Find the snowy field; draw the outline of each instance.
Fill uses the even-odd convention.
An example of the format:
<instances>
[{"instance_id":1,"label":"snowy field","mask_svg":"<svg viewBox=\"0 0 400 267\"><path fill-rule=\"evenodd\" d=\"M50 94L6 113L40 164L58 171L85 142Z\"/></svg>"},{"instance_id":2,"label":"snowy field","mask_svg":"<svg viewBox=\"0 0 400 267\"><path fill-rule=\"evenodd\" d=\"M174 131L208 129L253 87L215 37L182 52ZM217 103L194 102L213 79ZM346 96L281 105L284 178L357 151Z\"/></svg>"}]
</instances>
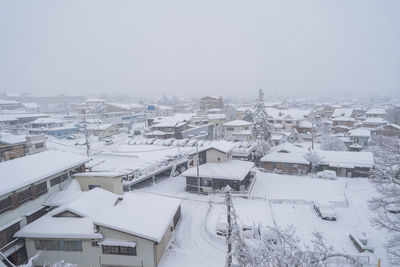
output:
<instances>
[{"instance_id":1,"label":"snowy field","mask_svg":"<svg viewBox=\"0 0 400 267\"><path fill-rule=\"evenodd\" d=\"M328 243L334 246L336 252L366 257L376 267L377 259L381 259L381 266L388 266L387 257L383 245L384 241L383 234L371 226L370 219L372 215L367 206L367 200L376 193L367 179L359 178L331 180L322 180L306 177L290 176L257 172L257 179L252 192L248 198L234 197L234 206L242 226L249 226L253 225L286 227L292 225L296 228L296 233L304 244L309 244L312 232L317 231L322 232L326 238ZM201 266L224 266L226 247L224 237L216 235L217 223L226 216L225 206L221 195L206 196L185 192L185 179L181 177L159 179L154 185L149 182L142 190L156 194L178 197L183 199L182 208L182 218L177 230L175 239L170 245L160 264L161 267ZM309 201L330 201L334 204L338 219L336 222L324 221L317 217ZM361 234L365 233L369 240L369 244L375 248L375 254L360 254L356 249L348 237L349 233ZM299 200L291 203L273 203L272 199L278 199Z\"/></svg>"}]
</instances>

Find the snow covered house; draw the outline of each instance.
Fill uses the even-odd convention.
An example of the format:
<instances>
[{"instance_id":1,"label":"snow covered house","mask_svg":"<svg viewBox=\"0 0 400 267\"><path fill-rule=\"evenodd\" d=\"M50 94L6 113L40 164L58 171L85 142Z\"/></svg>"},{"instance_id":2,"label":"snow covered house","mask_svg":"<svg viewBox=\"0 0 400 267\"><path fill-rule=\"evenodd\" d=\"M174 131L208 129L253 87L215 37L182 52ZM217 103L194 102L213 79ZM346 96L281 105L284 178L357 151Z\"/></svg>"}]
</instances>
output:
<instances>
[{"instance_id":1,"label":"snow covered house","mask_svg":"<svg viewBox=\"0 0 400 267\"><path fill-rule=\"evenodd\" d=\"M55 209L17 232L16 237L25 238L29 258L40 252L39 256L35 264L42 266L46 264L52 264L60 260L82 266L102 267L107 266L148 266L153 267L157 266L173 234L181 216L181 200L142 192L132 192L121 196L96 187L71 202Z\"/></svg>"},{"instance_id":2,"label":"snow covered house","mask_svg":"<svg viewBox=\"0 0 400 267\"><path fill-rule=\"evenodd\" d=\"M213 143L209 146L199 148L198 154L195 150L189 154L190 159L189 160L189 166L196 166L197 163L202 164L213 162L217 163L220 162L225 162L232 159L232 150L236 147L233 143L226 141L218 141Z\"/></svg>"},{"instance_id":3,"label":"snow covered house","mask_svg":"<svg viewBox=\"0 0 400 267\"><path fill-rule=\"evenodd\" d=\"M99 187L114 193L118 194L122 194L123 190L122 179L126 174L121 172L84 172L80 173L76 173L73 175L75 179L79 184L82 191L88 191L94 188Z\"/></svg>"},{"instance_id":4,"label":"snow covered house","mask_svg":"<svg viewBox=\"0 0 400 267\"><path fill-rule=\"evenodd\" d=\"M171 117L173 118L164 118L159 122L157 122L150 127L151 128L151 132L146 133L145 136L146 138L169 139L171 138L182 139L182 132L188 129L189 129L189 124L187 121Z\"/></svg>"},{"instance_id":5,"label":"snow covered house","mask_svg":"<svg viewBox=\"0 0 400 267\"><path fill-rule=\"evenodd\" d=\"M356 144L362 148L364 148L369 145L368 144L371 136L371 130L366 128L357 128L355 129L349 130L348 135L351 138L352 142L351 146L352 145Z\"/></svg>"},{"instance_id":6,"label":"snow covered house","mask_svg":"<svg viewBox=\"0 0 400 267\"><path fill-rule=\"evenodd\" d=\"M385 118L383 117L387 114L386 113L385 109L379 108L373 108L375 109L371 109L366 112L366 117L369 118Z\"/></svg>"},{"instance_id":7,"label":"snow covered house","mask_svg":"<svg viewBox=\"0 0 400 267\"><path fill-rule=\"evenodd\" d=\"M332 119L332 125L333 127L338 126L354 127L355 119L351 117L348 117L343 116L339 117L336 117Z\"/></svg>"},{"instance_id":8,"label":"snow covered house","mask_svg":"<svg viewBox=\"0 0 400 267\"><path fill-rule=\"evenodd\" d=\"M300 123L310 117L312 113L312 111L307 109L282 109L270 108L266 108L269 123L273 125L275 129L284 129L286 130L297 129Z\"/></svg>"},{"instance_id":9,"label":"snow covered house","mask_svg":"<svg viewBox=\"0 0 400 267\"><path fill-rule=\"evenodd\" d=\"M224 107L224 103L222 97L208 96L207 96L200 99L200 109L201 111L205 111L216 108L221 109L225 108Z\"/></svg>"},{"instance_id":10,"label":"snow covered house","mask_svg":"<svg viewBox=\"0 0 400 267\"><path fill-rule=\"evenodd\" d=\"M381 117L367 117L363 122L363 126L365 127L376 128L380 126L383 126L389 123Z\"/></svg>"},{"instance_id":11,"label":"snow covered house","mask_svg":"<svg viewBox=\"0 0 400 267\"><path fill-rule=\"evenodd\" d=\"M227 119L226 115L224 114L218 114L210 113L212 114L207 114L208 123L213 123L216 127L221 126L225 123L226 123Z\"/></svg>"},{"instance_id":12,"label":"snow covered house","mask_svg":"<svg viewBox=\"0 0 400 267\"><path fill-rule=\"evenodd\" d=\"M394 124L390 124L386 125L379 127L379 129L377 133L385 136L398 137L400 137L400 125Z\"/></svg>"},{"instance_id":13,"label":"snow covered house","mask_svg":"<svg viewBox=\"0 0 400 267\"><path fill-rule=\"evenodd\" d=\"M372 152L359 152L339 151L335 151L313 150L321 156L321 161L317 170L317 171L330 170L335 171L337 176L348 177L368 177L370 170L374 164L374 158ZM310 163L306 159L307 149L295 146L286 142L285 144L273 148L270 153L261 158L260 163L261 167L269 171L272 171L289 174L307 174L310 168Z\"/></svg>"},{"instance_id":14,"label":"snow covered house","mask_svg":"<svg viewBox=\"0 0 400 267\"><path fill-rule=\"evenodd\" d=\"M20 135L8 134L1 134L0 137L0 161L5 161L25 156L28 152L29 147L26 139L25 136Z\"/></svg>"},{"instance_id":15,"label":"snow covered house","mask_svg":"<svg viewBox=\"0 0 400 267\"><path fill-rule=\"evenodd\" d=\"M100 124L98 125L89 125L87 128L88 131L90 135L92 135L102 137L111 136L116 134L119 132L119 128L117 125L113 124Z\"/></svg>"},{"instance_id":16,"label":"snow covered house","mask_svg":"<svg viewBox=\"0 0 400 267\"><path fill-rule=\"evenodd\" d=\"M58 119L52 118L39 118L31 122L30 123L31 127L34 128L47 128L60 127L64 125L64 121Z\"/></svg>"},{"instance_id":17,"label":"snow covered house","mask_svg":"<svg viewBox=\"0 0 400 267\"><path fill-rule=\"evenodd\" d=\"M285 134L279 133L273 133L271 134L271 138L270 140L272 145L275 146L279 145L287 141L287 136Z\"/></svg>"},{"instance_id":18,"label":"snow covered house","mask_svg":"<svg viewBox=\"0 0 400 267\"><path fill-rule=\"evenodd\" d=\"M22 227L32 222L44 214L46 210L43 204L51 193L59 191L70 176L72 172L76 171L81 172L85 170L84 165L88 160L88 158L68 153L56 151L47 151L31 155L0 163L0 178L1 182L0 193L0 247L1 252L7 259L16 264L20 264L24 262L27 257L23 240L19 238L13 238L14 234Z\"/></svg>"},{"instance_id":19,"label":"snow covered house","mask_svg":"<svg viewBox=\"0 0 400 267\"><path fill-rule=\"evenodd\" d=\"M190 192L210 193L211 192L220 190L229 185L233 190L242 192L246 191L251 182L254 177L255 173L250 170L255 166L253 162L234 160L228 160L224 162L211 162L199 165L199 178L197 178L197 167L190 168L181 174L182 176L186 177L186 190Z\"/></svg>"},{"instance_id":20,"label":"snow covered house","mask_svg":"<svg viewBox=\"0 0 400 267\"><path fill-rule=\"evenodd\" d=\"M251 122L246 121L242 120L234 120L224 124L224 134L225 139L229 140L240 141L250 141L254 139L251 130L252 132L253 123Z\"/></svg>"},{"instance_id":21,"label":"snow covered house","mask_svg":"<svg viewBox=\"0 0 400 267\"><path fill-rule=\"evenodd\" d=\"M335 108L335 109L331 117L333 118L344 117L354 117L354 110L351 108Z\"/></svg>"},{"instance_id":22,"label":"snow covered house","mask_svg":"<svg viewBox=\"0 0 400 267\"><path fill-rule=\"evenodd\" d=\"M297 129L298 133L302 134L305 133L311 133L312 131L312 123L310 121L306 120L301 120L303 121L300 121L298 126Z\"/></svg>"}]
</instances>

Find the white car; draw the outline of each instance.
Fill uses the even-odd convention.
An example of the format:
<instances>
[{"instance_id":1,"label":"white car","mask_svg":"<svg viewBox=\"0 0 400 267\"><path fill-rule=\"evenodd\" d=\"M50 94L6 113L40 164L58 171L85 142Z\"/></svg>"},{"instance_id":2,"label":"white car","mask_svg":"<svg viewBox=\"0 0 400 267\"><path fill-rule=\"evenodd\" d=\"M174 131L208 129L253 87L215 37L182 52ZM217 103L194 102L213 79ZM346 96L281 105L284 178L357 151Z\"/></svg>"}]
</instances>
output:
<instances>
[{"instance_id":1,"label":"white car","mask_svg":"<svg viewBox=\"0 0 400 267\"><path fill-rule=\"evenodd\" d=\"M322 220L335 221L337 220L337 216L336 211L332 208L334 207L324 205L317 203L315 203L313 207L316 213Z\"/></svg>"}]
</instances>

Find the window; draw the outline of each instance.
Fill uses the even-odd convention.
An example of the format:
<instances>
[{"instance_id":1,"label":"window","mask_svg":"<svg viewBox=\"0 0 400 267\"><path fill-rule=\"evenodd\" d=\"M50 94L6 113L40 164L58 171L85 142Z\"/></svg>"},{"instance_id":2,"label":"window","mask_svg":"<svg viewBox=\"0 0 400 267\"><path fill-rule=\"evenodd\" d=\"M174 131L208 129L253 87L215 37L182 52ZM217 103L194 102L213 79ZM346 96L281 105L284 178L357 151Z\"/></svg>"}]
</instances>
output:
<instances>
[{"instance_id":1,"label":"window","mask_svg":"<svg viewBox=\"0 0 400 267\"><path fill-rule=\"evenodd\" d=\"M48 250L69 251L82 251L82 242L80 241L76 241L56 240L35 240L35 246L36 250Z\"/></svg>"},{"instance_id":2,"label":"window","mask_svg":"<svg viewBox=\"0 0 400 267\"><path fill-rule=\"evenodd\" d=\"M42 208L31 214L27 216L26 215L27 221L28 224L36 220L41 217L48 212L47 211L44 206L43 208L42 206Z\"/></svg>"},{"instance_id":3,"label":"window","mask_svg":"<svg viewBox=\"0 0 400 267\"><path fill-rule=\"evenodd\" d=\"M26 189L18 193L17 194L18 203L21 204L22 204L30 200L32 195L31 194L31 188L27 188L29 189Z\"/></svg>"},{"instance_id":4,"label":"window","mask_svg":"<svg viewBox=\"0 0 400 267\"><path fill-rule=\"evenodd\" d=\"M44 147L44 143L39 143L35 144L35 149L39 149Z\"/></svg>"},{"instance_id":5,"label":"window","mask_svg":"<svg viewBox=\"0 0 400 267\"><path fill-rule=\"evenodd\" d=\"M234 131L234 128L232 127L227 127L226 130L229 131Z\"/></svg>"},{"instance_id":6,"label":"window","mask_svg":"<svg viewBox=\"0 0 400 267\"><path fill-rule=\"evenodd\" d=\"M107 254L124 255L130 255L135 256L137 255L136 248L136 247L115 246L106 246L104 245L102 246L103 254Z\"/></svg>"},{"instance_id":7,"label":"window","mask_svg":"<svg viewBox=\"0 0 400 267\"><path fill-rule=\"evenodd\" d=\"M219 157L218 156L217 161L220 161L222 159Z\"/></svg>"},{"instance_id":8,"label":"window","mask_svg":"<svg viewBox=\"0 0 400 267\"><path fill-rule=\"evenodd\" d=\"M5 198L1 200L0 201L0 214L1 214L11 209L12 207L11 201L10 197L6 197L8 198Z\"/></svg>"},{"instance_id":9,"label":"window","mask_svg":"<svg viewBox=\"0 0 400 267\"><path fill-rule=\"evenodd\" d=\"M97 241L93 241L91 242L92 246L99 246Z\"/></svg>"},{"instance_id":10,"label":"window","mask_svg":"<svg viewBox=\"0 0 400 267\"><path fill-rule=\"evenodd\" d=\"M68 179L68 175L66 174L62 174L64 175L61 175L50 180L50 185L53 186L62 182Z\"/></svg>"},{"instance_id":11,"label":"window","mask_svg":"<svg viewBox=\"0 0 400 267\"><path fill-rule=\"evenodd\" d=\"M43 194L47 193L47 182L45 181L37 185L37 195L39 196Z\"/></svg>"},{"instance_id":12,"label":"window","mask_svg":"<svg viewBox=\"0 0 400 267\"><path fill-rule=\"evenodd\" d=\"M8 227L2 231L0 233L1 238L0 241L0 247L3 247L14 239L14 235L19 229L20 231L20 223L18 220L18 222Z\"/></svg>"},{"instance_id":13,"label":"window","mask_svg":"<svg viewBox=\"0 0 400 267\"><path fill-rule=\"evenodd\" d=\"M102 187L99 185L88 185L89 190L99 187L100 188Z\"/></svg>"}]
</instances>

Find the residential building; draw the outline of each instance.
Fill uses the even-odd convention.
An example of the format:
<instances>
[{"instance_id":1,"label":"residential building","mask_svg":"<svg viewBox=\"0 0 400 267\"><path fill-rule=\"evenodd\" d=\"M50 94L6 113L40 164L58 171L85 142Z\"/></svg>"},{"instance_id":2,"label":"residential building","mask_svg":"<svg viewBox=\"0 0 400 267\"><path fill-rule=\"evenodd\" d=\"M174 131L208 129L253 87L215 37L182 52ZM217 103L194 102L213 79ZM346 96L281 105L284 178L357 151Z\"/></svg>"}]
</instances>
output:
<instances>
[{"instance_id":1,"label":"residential building","mask_svg":"<svg viewBox=\"0 0 400 267\"><path fill-rule=\"evenodd\" d=\"M92 125L87 126L87 129L90 135L92 135L102 137L111 136L119 133L119 128L117 125L113 124L100 124L96 125L94 124Z\"/></svg>"},{"instance_id":2,"label":"residential building","mask_svg":"<svg viewBox=\"0 0 400 267\"><path fill-rule=\"evenodd\" d=\"M53 210L36 221L26 226L17 232L15 236L25 239L28 256L32 257L40 252L35 264L42 266L46 264L51 265L60 260L81 266L103 267L108 266L143 266L156 267L161 259L181 217L181 200L143 192L131 192L121 196L99 188L94 188L71 202Z\"/></svg>"},{"instance_id":3,"label":"residential building","mask_svg":"<svg viewBox=\"0 0 400 267\"><path fill-rule=\"evenodd\" d=\"M0 247L1 252L8 260L17 265L25 262L27 258L24 242L21 238L14 238L14 235L19 229L35 220L46 212L46 208L42 205L51 193L59 191L73 172L85 172L84 164L89 160L85 157L58 151L46 151L36 154L18 158L0 163L0 178L1 182L0 193Z\"/></svg>"},{"instance_id":4,"label":"residential building","mask_svg":"<svg viewBox=\"0 0 400 267\"><path fill-rule=\"evenodd\" d=\"M400 125L394 124L390 124L382 126L381 126L378 131L378 135L379 134L386 136L396 137L400 137Z\"/></svg>"},{"instance_id":5,"label":"residential building","mask_svg":"<svg viewBox=\"0 0 400 267\"><path fill-rule=\"evenodd\" d=\"M343 126L350 127L348 128L354 127L355 119L351 117L347 117L341 116L342 117L338 117L332 118L332 125L333 127L338 126Z\"/></svg>"},{"instance_id":6,"label":"residential building","mask_svg":"<svg viewBox=\"0 0 400 267\"><path fill-rule=\"evenodd\" d=\"M246 121L242 120L234 120L224 124L224 135L225 139L229 140L242 141L250 141L254 139L251 132L252 131L253 123L251 122Z\"/></svg>"},{"instance_id":7,"label":"residential building","mask_svg":"<svg viewBox=\"0 0 400 267\"><path fill-rule=\"evenodd\" d=\"M200 99L200 110L206 112L211 109L216 109L214 108L223 109L224 107L224 103L222 97L219 97L207 96Z\"/></svg>"},{"instance_id":8,"label":"residential building","mask_svg":"<svg viewBox=\"0 0 400 267\"><path fill-rule=\"evenodd\" d=\"M213 124L217 127L222 126L225 122L226 124L227 118L225 114L215 114L211 113L213 114L207 114L208 123L212 123Z\"/></svg>"},{"instance_id":9,"label":"residential building","mask_svg":"<svg viewBox=\"0 0 400 267\"><path fill-rule=\"evenodd\" d=\"M228 160L223 162L210 162L198 166L199 170L199 179L197 176L197 167L190 168L181 174L182 176L186 177L186 190L190 192L210 193L217 190L221 190L228 185L235 191L245 192L253 180L255 173L250 170L254 167L254 162L235 160Z\"/></svg>"},{"instance_id":10,"label":"residential building","mask_svg":"<svg viewBox=\"0 0 400 267\"><path fill-rule=\"evenodd\" d=\"M385 109L379 108L374 108L376 109L371 109L366 112L366 117L369 118L381 118L383 119L386 114L386 113Z\"/></svg>"}]
</instances>

